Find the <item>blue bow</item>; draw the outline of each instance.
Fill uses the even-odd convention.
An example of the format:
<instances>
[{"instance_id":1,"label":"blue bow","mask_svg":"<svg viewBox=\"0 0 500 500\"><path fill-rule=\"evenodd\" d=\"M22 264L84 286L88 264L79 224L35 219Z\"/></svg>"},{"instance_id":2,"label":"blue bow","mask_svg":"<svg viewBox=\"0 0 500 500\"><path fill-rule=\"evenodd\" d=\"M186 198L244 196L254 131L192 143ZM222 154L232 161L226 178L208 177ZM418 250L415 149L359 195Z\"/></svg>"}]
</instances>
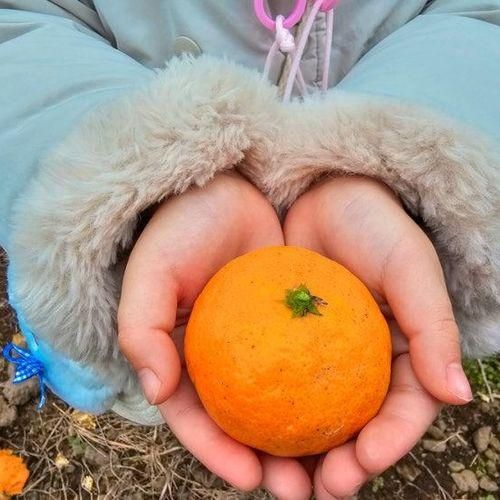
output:
<instances>
[{"instance_id":1,"label":"blue bow","mask_svg":"<svg viewBox=\"0 0 500 500\"><path fill-rule=\"evenodd\" d=\"M15 373L12 382L15 383L20 383L36 376L39 380L40 386L40 398L37 408L40 410L44 405L46 401L44 371L44 366L40 361L31 354L31 352L12 343L8 343L3 349L2 353L5 359L15 365Z\"/></svg>"}]
</instances>

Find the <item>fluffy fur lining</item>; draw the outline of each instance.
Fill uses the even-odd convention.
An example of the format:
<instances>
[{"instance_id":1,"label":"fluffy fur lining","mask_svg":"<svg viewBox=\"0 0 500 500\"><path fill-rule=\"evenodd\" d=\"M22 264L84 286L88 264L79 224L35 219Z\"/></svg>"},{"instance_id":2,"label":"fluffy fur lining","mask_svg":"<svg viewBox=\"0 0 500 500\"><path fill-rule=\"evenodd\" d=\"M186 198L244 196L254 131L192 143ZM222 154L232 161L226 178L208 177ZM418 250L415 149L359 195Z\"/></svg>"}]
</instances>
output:
<instances>
[{"instance_id":1,"label":"fluffy fur lining","mask_svg":"<svg viewBox=\"0 0 500 500\"><path fill-rule=\"evenodd\" d=\"M324 97L316 97L290 105L278 139L274 141L272 151L266 152L255 150L245 159L247 171L280 209L285 209L317 179L325 175L340 175L353 174L369 176L383 181L397 193L412 214L422 220L440 256L461 329L464 354L471 356L481 356L500 350L500 154L497 145L489 143L479 135L440 115L425 109L378 96L362 96L332 91Z\"/></svg>"},{"instance_id":2,"label":"fluffy fur lining","mask_svg":"<svg viewBox=\"0 0 500 500\"><path fill-rule=\"evenodd\" d=\"M130 246L139 213L170 195L182 193L192 185L204 186L218 172L234 167L254 145L271 141L276 131L278 101L274 87L263 81L259 73L225 61L204 57L198 59L173 60L165 70L158 72L149 86L91 113L43 162L38 176L17 201L12 222L10 261L16 280L14 284L17 302L35 333L75 361L86 363L120 390L134 391L135 383L129 367L119 352L116 337L116 315L121 273L116 268L118 253Z\"/></svg>"}]
</instances>

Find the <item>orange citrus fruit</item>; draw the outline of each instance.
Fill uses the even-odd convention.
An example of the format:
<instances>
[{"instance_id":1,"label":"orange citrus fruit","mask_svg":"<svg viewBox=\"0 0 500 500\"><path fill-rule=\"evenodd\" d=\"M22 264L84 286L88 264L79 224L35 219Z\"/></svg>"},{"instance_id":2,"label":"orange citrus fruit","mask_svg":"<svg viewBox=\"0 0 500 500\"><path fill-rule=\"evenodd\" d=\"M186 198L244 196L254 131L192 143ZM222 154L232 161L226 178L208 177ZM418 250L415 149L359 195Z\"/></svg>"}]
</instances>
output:
<instances>
[{"instance_id":1,"label":"orange citrus fruit","mask_svg":"<svg viewBox=\"0 0 500 500\"><path fill-rule=\"evenodd\" d=\"M7 498L11 495L20 495L29 477L29 472L23 460L19 457L13 454L12 450L8 449L0 449L0 499L4 495L8 495Z\"/></svg>"},{"instance_id":2,"label":"orange citrus fruit","mask_svg":"<svg viewBox=\"0 0 500 500\"><path fill-rule=\"evenodd\" d=\"M388 326L375 300L362 282L342 266L329 259L309 250L287 246L260 249L232 260L213 276L196 301L186 330L185 353L188 371L200 398L208 413L227 434L245 444L277 456L301 456L321 453L343 443L353 436L378 412L388 389L391 361L391 344Z\"/></svg>"}]
</instances>

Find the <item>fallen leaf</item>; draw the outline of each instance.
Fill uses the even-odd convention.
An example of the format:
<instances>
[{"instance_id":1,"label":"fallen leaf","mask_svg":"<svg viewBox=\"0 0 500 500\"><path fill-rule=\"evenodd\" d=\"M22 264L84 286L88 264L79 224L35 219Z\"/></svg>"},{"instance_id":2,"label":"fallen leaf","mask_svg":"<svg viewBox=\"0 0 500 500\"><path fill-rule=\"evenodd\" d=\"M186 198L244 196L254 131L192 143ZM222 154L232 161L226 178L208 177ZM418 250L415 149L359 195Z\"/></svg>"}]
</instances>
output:
<instances>
[{"instance_id":1,"label":"fallen leaf","mask_svg":"<svg viewBox=\"0 0 500 500\"><path fill-rule=\"evenodd\" d=\"M12 342L16 345L21 347L25 347L26 345L26 341L24 337L21 333L17 332L19 333L14 334L12 338Z\"/></svg>"},{"instance_id":2,"label":"fallen leaf","mask_svg":"<svg viewBox=\"0 0 500 500\"><path fill-rule=\"evenodd\" d=\"M70 464L70 462L62 453L58 453L54 461L55 465L59 470L62 469Z\"/></svg>"},{"instance_id":3,"label":"fallen leaf","mask_svg":"<svg viewBox=\"0 0 500 500\"><path fill-rule=\"evenodd\" d=\"M97 425L95 416L76 410L71 414L72 421L77 425L87 430L95 430Z\"/></svg>"},{"instance_id":4,"label":"fallen leaf","mask_svg":"<svg viewBox=\"0 0 500 500\"><path fill-rule=\"evenodd\" d=\"M81 483L82 488L89 492L90 493L92 492L93 484L94 483L93 478L89 475L87 475L82 478Z\"/></svg>"},{"instance_id":5,"label":"fallen leaf","mask_svg":"<svg viewBox=\"0 0 500 500\"><path fill-rule=\"evenodd\" d=\"M12 450L6 449L2 449L0 452L0 494L9 495L16 495L21 494L25 484L29 476L29 472L23 460L19 457L13 454Z\"/></svg>"}]
</instances>

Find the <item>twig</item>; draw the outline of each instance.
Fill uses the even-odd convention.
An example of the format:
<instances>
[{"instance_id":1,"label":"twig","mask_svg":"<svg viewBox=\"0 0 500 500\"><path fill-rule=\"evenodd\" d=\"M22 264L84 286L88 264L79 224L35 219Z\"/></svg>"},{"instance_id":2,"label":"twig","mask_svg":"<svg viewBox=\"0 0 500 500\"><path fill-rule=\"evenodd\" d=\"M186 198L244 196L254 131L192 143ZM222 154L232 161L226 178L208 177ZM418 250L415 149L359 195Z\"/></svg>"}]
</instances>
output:
<instances>
[{"instance_id":1,"label":"twig","mask_svg":"<svg viewBox=\"0 0 500 500\"><path fill-rule=\"evenodd\" d=\"M469 466L469 468L473 466L476 461L479 457L479 455L477 452L474 457Z\"/></svg>"},{"instance_id":2,"label":"twig","mask_svg":"<svg viewBox=\"0 0 500 500\"><path fill-rule=\"evenodd\" d=\"M420 462L412 452L409 453L411 454L409 454L415 462L426 470L431 477L435 483L437 487L439 492L443 497L444 498L449 500L453 500L453 499L449 494L441 485L434 474L433 473L430 469L424 462Z\"/></svg>"},{"instance_id":3,"label":"twig","mask_svg":"<svg viewBox=\"0 0 500 500\"><path fill-rule=\"evenodd\" d=\"M456 437L463 445L467 445L467 441L461 436L461 431L456 431L458 432L453 433L443 440L439 441L439 443L446 443L452 439Z\"/></svg>"},{"instance_id":4,"label":"twig","mask_svg":"<svg viewBox=\"0 0 500 500\"><path fill-rule=\"evenodd\" d=\"M493 395L488 379L485 372L484 366L481 360L479 358L477 361L480 368L481 374L485 385L487 389L490 400L491 403L494 399Z\"/></svg>"}]
</instances>

